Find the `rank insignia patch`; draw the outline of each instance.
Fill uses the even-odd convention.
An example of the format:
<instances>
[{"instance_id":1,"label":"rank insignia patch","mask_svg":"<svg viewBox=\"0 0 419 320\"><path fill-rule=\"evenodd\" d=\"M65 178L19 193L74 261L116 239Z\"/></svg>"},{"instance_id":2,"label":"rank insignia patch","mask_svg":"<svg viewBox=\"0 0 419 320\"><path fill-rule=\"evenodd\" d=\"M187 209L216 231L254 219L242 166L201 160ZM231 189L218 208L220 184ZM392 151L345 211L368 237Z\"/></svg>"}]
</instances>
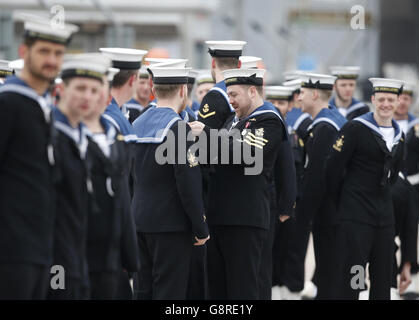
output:
<instances>
[{"instance_id":1,"label":"rank insignia patch","mask_svg":"<svg viewBox=\"0 0 419 320\"><path fill-rule=\"evenodd\" d=\"M196 156L189 150L188 149L187 155L187 159L190 167L194 167L198 165L198 160Z\"/></svg>"},{"instance_id":2,"label":"rank insignia patch","mask_svg":"<svg viewBox=\"0 0 419 320\"><path fill-rule=\"evenodd\" d=\"M341 152L341 149L344 143L344 137L342 134L341 138L337 139L334 145L333 144L333 148L339 152Z\"/></svg>"},{"instance_id":3,"label":"rank insignia patch","mask_svg":"<svg viewBox=\"0 0 419 320\"><path fill-rule=\"evenodd\" d=\"M215 111L211 112L209 112L210 108L208 104L205 104L202 109L202 110L203 113L200 112L202 111L198 111L199 116L203 118L203 119L207 118L216 114L216 112Z\"/></svg>"}]
</instances>

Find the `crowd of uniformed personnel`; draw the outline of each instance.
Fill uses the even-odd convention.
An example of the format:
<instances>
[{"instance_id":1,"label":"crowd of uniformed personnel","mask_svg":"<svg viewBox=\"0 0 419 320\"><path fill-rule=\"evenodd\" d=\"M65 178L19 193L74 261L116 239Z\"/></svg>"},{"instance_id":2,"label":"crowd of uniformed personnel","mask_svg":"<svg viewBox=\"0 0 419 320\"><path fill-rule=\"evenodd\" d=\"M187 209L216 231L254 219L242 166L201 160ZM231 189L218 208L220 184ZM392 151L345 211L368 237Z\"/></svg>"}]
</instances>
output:
<instances>
[{"instance_id":1,"label":"crowd of uniformed personnel","mask_svg":"<svg viewBox=\"0 0 419 320\"><path fill-rule=\"evenodd\" d=\"M32 18L24 22L24 38L18 49L23 65L19 67L1 61L0 110L2 117L0 132L0 299L170 299L183 300L272 299L272 287L280 287L283 299L300 299L305 283L305 260L310 232L313 236L316 269L312 280L317 289L316 299L358 299L367 277L362 271L368 266L370 299L390 299L392 290L406 291L417 268L417 250L419 163L419 119L410 114L414 88L403 80L372 78L372 107L353 98L359 67L332 67L329 75L298 71L285 73L285 82L279 86L265 86L265 70L257 68L261 58L242 55L246 41L207 41L212 68L198 72L188 68L186 59L144 58L148 51L126 48L101 48L95 53L66 54L66 49L77 28L74 24L55 29L45 20ZM401 250L401 259L396 258L396 236ZM194 144L205 140L203 149L194 149Z\"/></svg>"}]
</instances>

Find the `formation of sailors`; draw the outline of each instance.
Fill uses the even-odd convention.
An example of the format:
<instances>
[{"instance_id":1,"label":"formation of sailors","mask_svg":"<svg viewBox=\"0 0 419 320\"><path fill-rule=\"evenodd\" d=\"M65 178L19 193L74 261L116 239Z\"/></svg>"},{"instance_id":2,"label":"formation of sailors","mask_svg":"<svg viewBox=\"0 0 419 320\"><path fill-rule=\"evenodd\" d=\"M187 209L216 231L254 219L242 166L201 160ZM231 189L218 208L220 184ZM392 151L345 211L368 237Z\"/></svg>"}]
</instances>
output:
<instances>
[{"instance_id":1,"label":"formation of sailors","mask_svg":"<svg viewBox=\"0 0 419 320\"><path fill-rule=\"evenodd\" d=\"M272 299L272 286L280 286L285 296L298 298L304 288L305 259L310 231L313 235L316 268L313 280L317 287L316 299L356 299L365 287L365 267L369 265L370 299L390 299L390 288L398 288L402 294L411 282L412 273L417 266L417 207L419 178L419 121L409 113L414 88L398 79L371 78L373 112L366 103L353 99L359 67L331 67L331 75L302 72L288 73L282 86L264 86L265 70L257 68L261 58L242 55L246 41L207 41L211 62L211 71L196 72L187 67L187 59L167 59L145 58L148 65L141 65L148 51L128 48L100 48L98 53L64 54L77 27L71 24L58 29L41 19L28 19L24 25L24 40L19 48L21 67L0 63L0 106L3 118L0 128L0 299ZM395 236L400 238L401 264L397 265ZM197 151L193 145L210 137L209 142ZM62 266L62 278L56 277L51 270ZM194 86L198 101L191 96Z\"/></svg>"}]
</instances>

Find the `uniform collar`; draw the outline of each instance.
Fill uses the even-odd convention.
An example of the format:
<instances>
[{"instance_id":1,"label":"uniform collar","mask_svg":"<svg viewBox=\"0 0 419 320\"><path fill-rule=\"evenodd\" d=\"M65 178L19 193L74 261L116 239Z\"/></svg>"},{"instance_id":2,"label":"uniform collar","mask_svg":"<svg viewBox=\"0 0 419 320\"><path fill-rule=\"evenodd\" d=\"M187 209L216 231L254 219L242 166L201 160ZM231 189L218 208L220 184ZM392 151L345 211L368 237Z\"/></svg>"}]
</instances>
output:
<instances>
[{"instance_id":1,"label":"uniform collar","mask_svg":"<svg viewBox=\"0 0 419 320\"><path fill-rule=\"evenodd\" d=\"M373 112L370 112L354 119L355 121L359 121L360 122L371 130L378 135L383 138L383 135L380 130L378 125L373 116ZM394 144L398 143L402 136L402 131L401 131L399 126L396 121L392 118L392 127L393 127L395 131Z\"/></svg>"},{"instance_id":2,"label":"uniform collar","mask_svg":"<svg viewBox=\"0 0 419 320\"><path fill-rule=\"evenodd\" d=\"M346 122L348 120L341 115L337 109L330 106L327 108L323 108L316 116L313 120L312 124L307 128L308 131L312 129L315 125L321 122L326 122L330 124L338 131L339 131Z\"/></svg>"},{"instance_id":3,"label":"uniform collar","mask_svg":"<svg viewBox=\"0 0 419 320\"><path fill-rule=\"evenodd\" d=\"M144 112L142 116L138 118L134 121L133 126L134 133L137 137L134 142L141 143L161 143L167 135L170 129L175 122L182 120L180 116L172 109L168 107L156 107L150 108Z\"/></svg>"},{"instance_id":4,"label":"uniform collar","mask_svg":"<svg viewBox=\"0 0 419 320\"><path fill-rule=\"evenodd\" d=\"M22 79L17 76L13 75L14 76L8 76L4 84L12 84L22 86L28 88L29 88L35 91L32 87L31 87ZM41 96L45 98L48 96L48 88Z\"/></svg>"}]
</instances>

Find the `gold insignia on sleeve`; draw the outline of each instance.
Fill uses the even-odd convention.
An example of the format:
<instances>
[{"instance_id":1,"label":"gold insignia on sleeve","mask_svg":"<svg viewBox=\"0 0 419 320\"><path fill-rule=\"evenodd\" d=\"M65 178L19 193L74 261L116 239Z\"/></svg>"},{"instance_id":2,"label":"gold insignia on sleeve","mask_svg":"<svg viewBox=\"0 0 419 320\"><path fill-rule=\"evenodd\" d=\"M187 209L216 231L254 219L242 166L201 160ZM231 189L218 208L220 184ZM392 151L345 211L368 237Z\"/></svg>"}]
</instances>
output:
<instances>
[{"instance_id":1,"label":"gold insignia on sleeve","mask_svg":"<svg viewBox=\"0 0 419 320\"><path fill-rule=\"evenodd\" d=\"M304 143L302 139L300 137L298 140L300 147L304 147Z\"/></svg>"},{"instance_id":2,"label":"gold insignia on sleeve","mask_svg":"<svg viewBox=\"0 0 419 320\"><path fill-rule=\"evenodd\" d=\"M264 133L264 128L257 128L255 132L256 136L261 137L263 137Z\"/></svg>"},{"instance_id":3,"label":"gold insignia on sleeve","mask_svg":"<svg viewBox=\"0 0 419 320\"><path fill-rule=\"evenodd\" d=\"M263 128L259 128L258 130L257 128L255 134L249 131L247 132L246 133L243 138L243 141L252 146L254 146L260 149L264 149L263 148L268 142L268 140L263 138L264 130Z\"/></svg>"},{"instance_id":4,"label":"gold insignia on sleeve","mask_svg":"<svg viewBox=\"0 0 419 320\"><path fill-rule=\"evenodd\" d=\"M206 118L207 118L216 114L216 112L214 111L204 115L205 114L202 114L199 110L198 112L199 116L200 116L205 119Z\"/></svg>"},{"instance_id":5,"label":"gold insignia on sleeve","mask_svg":"<svg viewBox=\"0 0 419 320\"><path fill-rule=\"evenodd\" d=\"M198 160L196 156L189 150L188 149L187 155L187 159L190 167L194 167L198 165Z\"/></svg>"},{"instance_id":6,"label":"gold insignia on sleeve","mask_svg":"<svg viewBox=\"0 0 419 320\"><path fill-rule=\"evenodd\" d=\"M418 124L414 126L414 130L416 138L417 137L419 137L419 124Z\"/></svg>"},{"instance_id":7,"label":"gold insignia on sleeve","mask_svg":"<svg viewBox=\"0 0 419 320\"><path fill-rule=\"evenodd\" d=\"M207 104L205 104L202 109L202 114L199 110L198 112L199 116L203 118L203 119L207 118L216 114L216 111L215 111L208 113L210 109L209 105Z\"/></svg>"},{"instance_id":8,"label":"gold insignia on sleeve","mask_svg":"<svg viewBox=\"0 0 419 320\"><path fill-rule=\"evenodd\" d=\"M122 141L124 141L124 136L120 134L117 135L117 140Z\"/></svg>"},{"instance_id":9,"label":"gold insignia on sleeve","mask_svg":"<svg viewBox=\"0 0 419 320\"><path fill-rule=\"evenodd\" d=\"M312 132L310 132L309 136L313 138L314 136Z\"/></svg>"},{"instance_id":10,"label":"gold insignia on sleeve","mask_svg":"<svg viewBox=\"0 0 419 320\"><path fill-rule=\"evenodd\" d=\"M256 118L252 118L247 121L252 121L253 122L257 121Z\"/></svg>"},{"instance_id":11,"label":"gold insignia on sleeve","mask_svg":"<svg viewBox=\"0 0 419 320\"><path fill-rule=\"evenodd\" d=\"M333 148L339 152L341 152L341 149L344 143L344 137L342 134L341 138L337 139L334 145L333 144Z\"/></svg>"}]
</instances>

